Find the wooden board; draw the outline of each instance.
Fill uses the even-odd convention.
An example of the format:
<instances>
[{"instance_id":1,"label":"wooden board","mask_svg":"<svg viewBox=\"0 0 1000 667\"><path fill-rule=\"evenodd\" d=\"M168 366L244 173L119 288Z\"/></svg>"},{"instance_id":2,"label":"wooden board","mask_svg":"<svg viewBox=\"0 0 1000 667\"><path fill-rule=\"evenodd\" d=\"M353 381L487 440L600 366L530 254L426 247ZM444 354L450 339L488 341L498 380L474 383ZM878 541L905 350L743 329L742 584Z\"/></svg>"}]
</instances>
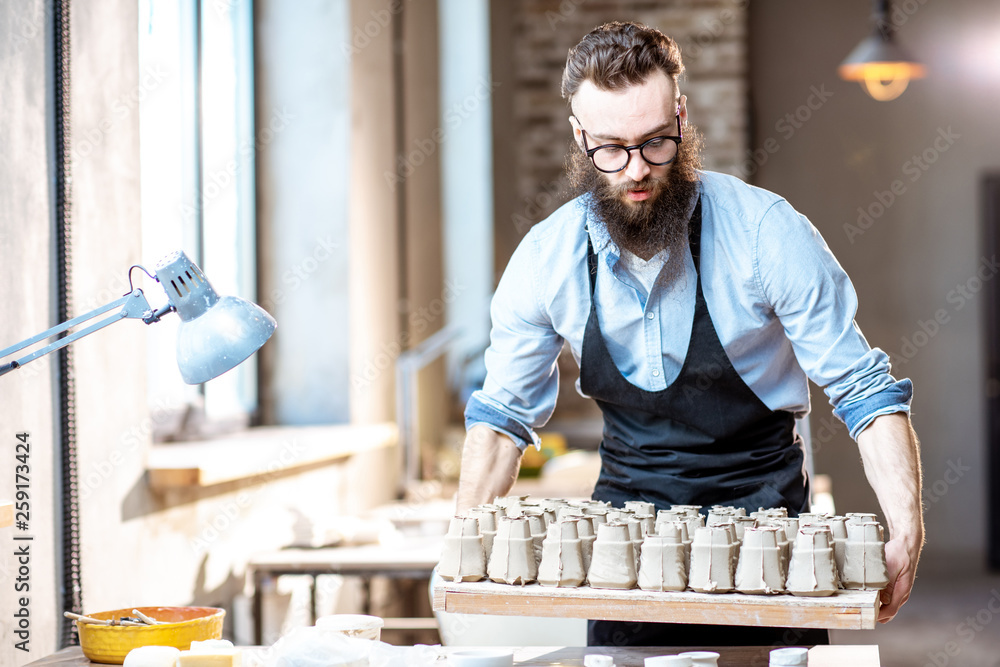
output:
<instances>
[{"instance_id":1,"label":"wooden board","mask_svg":"<svg viewBox=\"0 0 1000 667\"><path fill-rule=\"evenodd\" d=\"M13 514L14 507L14 503L10 501L0 500L0 528L1 528L13 525L14 513Z\"/></svg>"},{"instance_id":2,"label":"wooden board","mask_svg":"<svg viewBox=\"0 0 1000 667\"><path fill-rule=\"evenodd\" d=\"M235 481L261 477L266 478L309 466L327 464L368 450L395 445L398 439L397 427L391 423L359 426L349 425L293 428L262 427L208 441L160 444L152 447L147 464L150 487L157 491L190 487L206 487Z\"/></svg>"},{"instance_id":3,"label":"wooden board","mask_svg":"<svg viewBox=\"0 0 1000 667\"><path fill-rule=\"evenodd\" d=\"M717 595L691 592L653 592L636 589L619 591L588 588L552 588L534 584L522 587L486 582L438 584L434 590L434 611L477 614L546 617L563 617L628 621L693 623L717 625L735 625L840 629L872 629L876 626L878 610L878 591L841 591L830 597L763 596L730 593Z\"/></svg>"}]
</instances>

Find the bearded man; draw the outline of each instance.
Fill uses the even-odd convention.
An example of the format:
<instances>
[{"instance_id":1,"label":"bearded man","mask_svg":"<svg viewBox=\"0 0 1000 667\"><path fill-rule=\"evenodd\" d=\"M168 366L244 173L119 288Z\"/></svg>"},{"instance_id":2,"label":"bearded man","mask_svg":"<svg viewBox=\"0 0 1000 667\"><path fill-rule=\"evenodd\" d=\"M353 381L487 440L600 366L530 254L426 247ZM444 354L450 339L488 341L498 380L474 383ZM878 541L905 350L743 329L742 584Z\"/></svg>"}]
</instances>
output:
<instances>
[{"instance_id":1,"label":"bearded man","mask_svg":"<svg viewBox=\"0 0 1000 667\"><path fill-rule=\"evenodd\" d=\"M569 54L561 85L577 147L570 159L570 175L581 194L530 230L511 258L493 299L491 345L486 353L487 379L468 403L458 506L460 512L508 493L517 475L521 453L552 414L558 389L557 356L566 341L580 366L579 392L596 400L603 413L602 470L592 497L621 506L628 500L646 500L665 510L672 504L737 506L750 512L762 507L786 507L792 517L809 509L809 492L802 441L795 429L795 418L809 411L808 378L824 388L836 412L858 444L869 482L876 493L890 532L886 552L891 584L883 592L879 621L889 621L909 596L923 540L918 442L909 421L911 382L892 378L886 353L869 347L854 321L858 300L849 280L812 224L780 197L729 176L700 170L699 146L678 81L683 68L677 43L654 28L616 21L593 30ZM590 622L590 645L825 644L827 632L769 628Z\"/></svg>"}]
</instances>

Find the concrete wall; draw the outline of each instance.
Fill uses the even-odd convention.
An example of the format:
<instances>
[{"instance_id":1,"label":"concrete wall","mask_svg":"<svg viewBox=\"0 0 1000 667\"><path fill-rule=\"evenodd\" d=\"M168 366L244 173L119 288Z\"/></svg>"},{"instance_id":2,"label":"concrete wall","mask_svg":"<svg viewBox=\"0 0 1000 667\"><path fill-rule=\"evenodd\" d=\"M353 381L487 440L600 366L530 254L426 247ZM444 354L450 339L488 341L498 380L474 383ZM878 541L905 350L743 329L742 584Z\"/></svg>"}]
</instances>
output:
<instances>
[{"instance_id":1,"label":"concrete wall","mask_svg":"<svg viewBox=\"0 0 1000 667\"><path fill-rule=\"evenodd\" d=\"M348 380L348 335L344 325L348 309L348 194L350 190L350 51L340 48L349 42L347 0L319 3L284 3L268 0L256 2L257 122L279 113L288 118L288 125L261 146L258 155L258 216L261 244L260 302L280 323L270 349L265 351L267 387L262 397L265 422L275 424L313 424L349 421Z\"/></svg>"},{"instance_id":2,"label":"concrete wall","mask_svg":"<svg viewBox=\"0 0 1000 667\"><path fill-rule=\"evenodd\" d=\"M143 323L128 320L76 343L83 589L85 612L146 604L209 604L230 607L234 595L243 590L246 559L254 552L278 547L289 542L296 521L319 512L332 516L358 512L390 498L395 450L378 449L333 465L208 488L156 494L149 489L145 467L155 415L147 409L144 363L147 331ZM139 113L125 102L137 98L143 84L138 70L137 5L131 0L89 0L72 5L73 72L74 202L73 285L78 311L111 285L119 285L128 266L141 258L139 147ZM54 324L52 218L51 21L42 2L0 3L0 95L6 108L0 134L0 247L4 258L0 265L0 346L4 347ZM0 665L20 665L55 651L62 608L58 596L58 526L52 500L57 496L55 465L54 378L49 358L0 379L0 457L0 498L13 497L14 433L31 432L32 532L30 652L16 650L11 632L16 602L11 527L0 531ZM294 459L297 441L293 430L279 444L276 459Z\"/></svg>"},{"instance_id":3,"label":"concrete wall","mask_svg":"<svg viewBox=\"0 0 1000 667\"><path fill-rule=\"evenodd\" d=\"M752 110L757 154L743 169L757 184L780 193L815 223L855 283L861 301L857 321L870 342L891 354L896 375L914 381L913 424L923 443L928 565L946 555L951 563L979 567L984 561L985 525L983 351L980 279L995 279L996 267L982 269L980 179L985 171L1000 168L1000 138L996 131L995 111L1000 103L1000 63L995 26L1000 25L1000 7L988 0L955 0L944 4L917 0L896 3L900 42L928 66L928 79L914 82L898 100L882 103L870 99L857 84L839 81L835 67L869 31L867 0L817 4L779 0L751 5L750 18ZM831 474L839 511L870 511L878 503L865 482L856 447L841 424L832 419L825 395L816 390L813 397L813 431L819 450L815 469Z\"/></svg>"},{"instance_id":4,"label":"concrete wall","mask_svg":"<svg viewBox=\"0 0 1000 667\"><path fill-rule=\"evenodd\" d=\"M655 26L679 42L687 73L681 81L681 92L687 95L690 121L702 131L711 150L705 153L705 167L734 174L747 146L746 81L746 3L732 0L693 0L682 3L668 3L645 0L618 0L595 2L580 0L517 0L492 4L492 63L497 104L494 108L495 175L497 180L495 222L495 273L498 280L514 248L530 226L549 215L565 201L564 161L572 141L566 102L560 97L560 84L568 50L593 28L610 20L635 21Z\"/></svg>"},{"instance_id":5,"label":"concrete wall","mask_svg":"<svg viewBox=\"0 0 1000 667\"><path fill-rule=\"evenodd\" d=\"M4 121L0 125L0 255L0 348L5 348L54 324L53 281L51 171L51 118L50 65L47 57L51 36L48 2L0 3L0 97L5 103ZM15 499L15 432L30 432L30 528L23 532L11 526L0 531L0 665L15 665L43 655L56 643L56 628L52 611L57 603L55 515L53 485L54 434L53 429L54 358L44 358L0 379L0 471L0 498ZM14 557L14 536L33 535L30 564L29 590L16 590L19 564ZM16 614L20 597L29 597L30 630L29 653L15 649Z\"/></svg>"}]
</instances>

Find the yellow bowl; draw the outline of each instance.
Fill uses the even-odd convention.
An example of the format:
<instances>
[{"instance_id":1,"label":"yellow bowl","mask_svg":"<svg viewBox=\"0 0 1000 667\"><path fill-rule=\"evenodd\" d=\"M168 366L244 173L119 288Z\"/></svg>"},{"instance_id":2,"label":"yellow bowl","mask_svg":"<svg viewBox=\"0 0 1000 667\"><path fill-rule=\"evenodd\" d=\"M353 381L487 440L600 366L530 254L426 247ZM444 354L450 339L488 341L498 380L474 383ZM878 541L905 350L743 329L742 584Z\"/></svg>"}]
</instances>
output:
<instances>
[{"instance_id":1,"label":"yellow bowl","mask_svg":"<svg viewBox=\"0 0 1000 667\"><path fill-rule=\"evenodd\" d=\"M172 646L182 650L188 650L192 641L201 641L221 638L225 610L211 607L137 607L101 612L87 615L95 619L104 620L133 616L133 608L152 618L167 623L162 625L138 626L106 626L76 621L82 650L86 657L93 662L112 664L123 664L126 655L134 648L150 645Z\"/></svg>"}]
</instances>

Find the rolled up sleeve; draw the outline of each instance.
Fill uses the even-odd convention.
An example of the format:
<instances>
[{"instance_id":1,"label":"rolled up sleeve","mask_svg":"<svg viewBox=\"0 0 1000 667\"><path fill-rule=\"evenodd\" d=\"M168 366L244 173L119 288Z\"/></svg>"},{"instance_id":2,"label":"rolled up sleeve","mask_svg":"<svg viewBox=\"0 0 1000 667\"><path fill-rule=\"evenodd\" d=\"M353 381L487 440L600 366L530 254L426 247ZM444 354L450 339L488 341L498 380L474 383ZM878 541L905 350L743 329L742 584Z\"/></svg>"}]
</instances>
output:
<instances>
[{"instance_id":1,"label":"rolled up sleeve","mask_svg":"<svg viewBox=\"0 0 1000 667\"><path fill-rule=\"evenodd\" d=\"M822 386L834 408L834 414L845 423L854 439L877 415L909 411L913 384L907 379L897 381L891 374L889 356L882 349L870 347L855 321L858 304L857 295L850 280L814 226L783 200L774 204L763 216L759 229L754 265L763 300L771 307L781 323L799 364L810 379Z\"/></svg>"},{"instance_id":2,"label":"rolled up sleeve","mask_svg":"<svg viewBox=\"0 0 1000 667\"><path fill-rule=\"evenodd\" d=\"M542 307L540 269L536 260L535 234L529 232L514 253L501 279L491 304L492 327L489 347L485 355L487 374L483 388L472 393L465 412L466 429L480 423L509 436L522 451L530 444L539 445L534 429L544 425L553 413L558 392L559 373L556 361L564 341L553 329L551 319Z\"/></svg>"}]
</instances>

